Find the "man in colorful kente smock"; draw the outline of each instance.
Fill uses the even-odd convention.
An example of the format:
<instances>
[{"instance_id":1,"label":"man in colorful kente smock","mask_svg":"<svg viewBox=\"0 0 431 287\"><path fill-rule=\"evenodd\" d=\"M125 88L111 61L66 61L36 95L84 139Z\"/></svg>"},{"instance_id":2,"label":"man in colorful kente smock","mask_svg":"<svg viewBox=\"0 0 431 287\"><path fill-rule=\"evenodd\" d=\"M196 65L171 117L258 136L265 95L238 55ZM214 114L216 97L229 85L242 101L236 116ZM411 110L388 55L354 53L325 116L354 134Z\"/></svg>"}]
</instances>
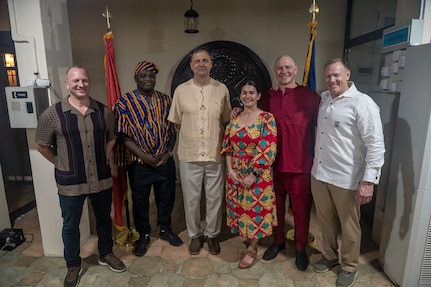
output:
<instances>
[{"instance_id":1,"label":"man in colorful kente smock","mask_svg":"<svg viewBox=\"0 0 431 287\"><path fill-rule=\"evenodd\" d=\"M147 61L142 61L135 66L134 78L138 88L126 93L119 98L115 106L115 113L117 120L116 132L121 143L117 158L117 165L126 165L132 193L133 205L133 217L135 226L140 235L139 239L136 243L133 252L136 256L142 256L147 252L147 247L150 243L150 235L151 227L149 221L149 198L152 186L154 190L154 194L157 207L157 225L160 229L159 238L167 241L173 246L179 246L183 244L182 240L171 231L171 216L175 199L175 182L176 176L175 163L172 157L172 152L176 139L176 132L173 124L167 120L172 101L170 96L154 90L156 82L156 75L160 69L154 63Z\"/></svg>"}]
</instances>

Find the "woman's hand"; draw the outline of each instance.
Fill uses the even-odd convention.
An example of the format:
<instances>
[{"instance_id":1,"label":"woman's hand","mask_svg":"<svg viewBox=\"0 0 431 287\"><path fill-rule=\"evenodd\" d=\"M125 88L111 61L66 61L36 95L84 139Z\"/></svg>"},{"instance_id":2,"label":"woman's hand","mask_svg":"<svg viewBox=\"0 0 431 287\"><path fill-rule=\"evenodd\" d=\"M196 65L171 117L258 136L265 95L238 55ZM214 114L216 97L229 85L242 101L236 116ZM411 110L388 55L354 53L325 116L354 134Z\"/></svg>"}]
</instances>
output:
<instances>
[{"instance_id":1,"label":"woman's hand","mask_svg":"<svg viewBox=\"0 0 431 287\"><path fill-rule=\"evenodd\" d=\"M228 175L231 179L234 184L237 185L241 183L242 181L242 180L237 171L233 170L231 170Z\"/></svg>"},{"instance_id":2,"label":"woman's hand","mask_svg":"<svg viewBox=\"0 0 431 287\"><path fill-rule=\"evenodd\" d=\"M256 177L251 173L249 174L243 179L242 184L243 186L247 188L251 188L251 186L255 183L256 179Z\"/></svg>"}]
</instances>

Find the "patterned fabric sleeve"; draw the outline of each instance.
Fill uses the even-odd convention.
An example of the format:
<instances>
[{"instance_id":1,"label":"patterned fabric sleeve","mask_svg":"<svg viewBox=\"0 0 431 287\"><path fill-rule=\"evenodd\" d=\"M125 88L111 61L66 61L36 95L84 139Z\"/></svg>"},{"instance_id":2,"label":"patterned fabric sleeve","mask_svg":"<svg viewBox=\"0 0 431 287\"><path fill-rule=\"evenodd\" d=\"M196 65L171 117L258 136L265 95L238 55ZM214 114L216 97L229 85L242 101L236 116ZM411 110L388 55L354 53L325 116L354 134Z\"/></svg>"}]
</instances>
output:
<instances>
[{"instance_id":1,"label":"patterned fabric sleeve","mask_svg":"<svg viewBox=\"0 0 431 287\"><path fill-rule=\"evenodd\" d=\"M226 127L226 128L223 141L222 144L222 148L220 154L222 155L226 155L226 153L232 153L232 151L230 139L230 132L233 124L231 120Z\"/></svg>"},{"instance_id":2,"label":"patterned fabric sleeve","mask_svg":"<svg viewBox=\"0 0 431 287\"><path fill-rule=\"evenodd\" d=\"M55 141L55 133L53 125L53 123L55 119L55 112L54 105L52 106L47 108L41 115L38 120L38 124L36 132L36 143L41 144L39 145L53 146Z\"/></svg>"},{"instance_id":3,"label":"patterned fabric sleeve","mask_svg":"<svg viewBox=\"0 0 431 287\"><path fill-rule=\"evenodd\" d=\"M131 135L129 127L129 121L125 113L126 104L125 99L125 95L122 95L117 101L114 107L114 111L116 122L115 128L115 132L117 136L121 133L123 133L130 137ZM131 163L132 159L132 155L129 151L124 145L120 143L116 148L115 159L115 163L120 166L125 166Z\"/></svg>"},{"instance_id":4,"label":"patterned fabric sleeve","mask_svg":"<svg viewBox=\"0 0 431 287\"><path fill-rule=\"evenodd\" d=\"M124 111L125 111L126 107L125 99L125 95L122 96L122 97L118 99L114 107L114 111L116 119L116 125L115 130L117 134L120 133L124 133L130 136L128 133L129 127L128 129L129 123L129 122Z\"/></svg>"},{"instance_id":5,"label":"patterned fabric sleeve","mask_svg":"<svg viewBox=\"0 0 431 287\"><path fill-rule=\"evenodd\" d=\"M259 123L260 127L259 127L261 134L260 139L258 143L254 152L254 157L251 162L250 169L249 171L251 172L255 169L259 170L259 173L261 173L266 169L272 165L274 161L276 156L277 140L277 133L276 124L274 116L270 113L262 113L262 121Z\"/></svg>"}]
</instances>

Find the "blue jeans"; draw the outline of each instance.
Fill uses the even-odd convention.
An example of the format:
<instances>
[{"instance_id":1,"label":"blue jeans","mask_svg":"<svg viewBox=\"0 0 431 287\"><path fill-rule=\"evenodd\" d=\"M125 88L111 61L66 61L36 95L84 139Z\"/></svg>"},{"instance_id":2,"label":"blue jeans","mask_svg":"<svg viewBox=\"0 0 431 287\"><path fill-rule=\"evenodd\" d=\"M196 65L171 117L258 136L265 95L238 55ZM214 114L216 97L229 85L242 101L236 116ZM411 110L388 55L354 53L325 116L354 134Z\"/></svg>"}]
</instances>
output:
<instances>
[{"instance_id":1,"label":"blue jeans","mask_svg":"<svg viewBox=\"0 0 431 287\"><path fill-rule=\"evenodd\" d=\"M141 235L150 233L151 229L149 221L149 198L152 185L154 188L154 194L157 207L157 226L161 229L170 230L171 220L171 216L174 205L175 197L175 162L171 157L166 164L157 168L143 164L134 163L128 166L128 175L132 193L133 207L133 216L136 229Z\"/></svg>"},{"instance_id":2,"label":"blue jeans","mask_svg":"<svg viewBox=\"0 0 431 287\"><path fill-rule=\"evenodd\" d=\"M112 252L113 243L112 234L112 220L110 215L112 200L112 188L96 193L88 194L77 196L69 196L59 195L60 206L62 214L63 220L62 235L64 247L64 259L65 257L67 267L76 267L81 265L80 248L80 233L79 226L83 209L83 205L86 198L89 197L92 205L96 220L96 229L98 236L98 246L99 256L103 257Z\"/></svg>"}]
</instances>

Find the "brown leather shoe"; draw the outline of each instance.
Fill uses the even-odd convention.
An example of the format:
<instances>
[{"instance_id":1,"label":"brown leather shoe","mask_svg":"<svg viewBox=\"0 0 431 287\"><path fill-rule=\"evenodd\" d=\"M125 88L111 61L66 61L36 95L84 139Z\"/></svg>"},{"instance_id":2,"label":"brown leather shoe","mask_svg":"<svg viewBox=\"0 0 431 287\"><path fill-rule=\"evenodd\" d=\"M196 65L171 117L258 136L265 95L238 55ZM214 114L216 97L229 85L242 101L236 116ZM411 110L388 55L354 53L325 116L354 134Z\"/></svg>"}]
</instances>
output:
<instances>
[{"instance_id":1,"label":"brown leather shoe","mask_svg":"<svg viewBox=\"0 0 431 287\"><path fill-rule=\"evenodd\" d=\"M99 257L98 262L101 265L105 266L109 266L109 267L112 271L121 273L122 272L126 271L127 268L126 267L124 263L117 257L112 253L109 254L103 257Z\"/></svg>"},{"instance_id":2,"label":"brown leather shoe","mask_svg":"<svg viewBox=\"0 0 431 287\"><path fill-rule=\"evenodd\" d=\"M210 254L215 255L219 254L220 252L220 246L218 241L217 238L207 238L208 248Z\"/></svg>"},{"instance_id":3,"label":"brown leather shoe","mask_svg":"<svg viewBox=\"0 0 431 287\"><path fill-rule=\"evenodd\" d=\"M203 246L203 238L202 236L198 236L200 237L193 238L189 246L189 251L191 255L195 255L199 254Z\"/></svg>"},{"instance_id":4,"label":"brown leather shoe","mask_svg":"<svg viewBox=\"0 0 431 287\"><path fill-rule=\"evenodd\" d=\"M68 270L67 274L64 280L64 287L76 287L79 281L79 276L81 275L82 271L81 265L76 267L69 267Z\"/></svg>"}]
</instances>

